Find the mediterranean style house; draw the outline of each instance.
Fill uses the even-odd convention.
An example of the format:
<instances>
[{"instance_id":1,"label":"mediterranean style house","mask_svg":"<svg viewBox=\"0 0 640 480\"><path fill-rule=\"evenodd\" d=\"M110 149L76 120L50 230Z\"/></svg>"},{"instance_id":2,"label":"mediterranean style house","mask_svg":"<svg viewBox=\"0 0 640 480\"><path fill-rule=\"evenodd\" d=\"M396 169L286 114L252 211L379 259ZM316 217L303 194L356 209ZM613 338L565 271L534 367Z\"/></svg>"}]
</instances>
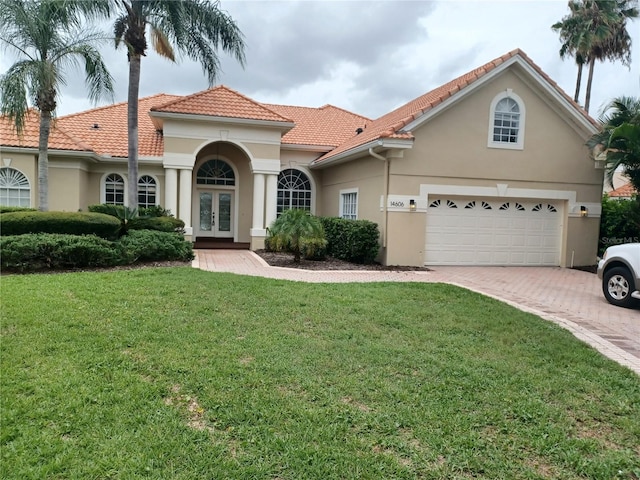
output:
<instances>
[{"instance_id":1,"label":"mediterranean style house","mask_svg":"<svg viewBox=\"0 0 640 480\"><path fill-rule=\"evenodd\" d=\"M261 249L269 226L285 208L302 208L318 215L370 220L378 224L381 234L380 262L389 265L530 265L568 266L594 264L596 257L603 178L602 166L591 159L584 143L597 129L597 123L553 82L522 50L515 50L445 84L374 120L329 105L313 108L260 103L222 85L188 96L160 94L140 99L139 138L139 179L127 178L127 141L126 102L57 118L51 133L49 148L49 210L78 211L96 203L127 204L128 182L137 181L139 206L162 205L184 221L188 238L224 238ZM34 112L21 138L5 118L0 123L0 204L37 207L37 170L38 120Z\"/></svg>"}]
</instances>

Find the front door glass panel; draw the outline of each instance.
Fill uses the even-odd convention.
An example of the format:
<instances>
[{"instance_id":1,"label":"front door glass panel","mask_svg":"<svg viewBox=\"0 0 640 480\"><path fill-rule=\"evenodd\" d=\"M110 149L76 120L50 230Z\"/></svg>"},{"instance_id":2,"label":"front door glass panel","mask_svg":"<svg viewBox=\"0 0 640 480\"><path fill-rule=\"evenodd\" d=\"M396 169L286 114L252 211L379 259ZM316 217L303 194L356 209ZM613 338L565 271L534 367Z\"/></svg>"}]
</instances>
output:
<instances>
[{"instance_id":1,"label":"front door glass panel","mask_svg":"<svg viewBox=\"0 0 640 480\"><path fill-rule=\"evenodd\" d=\"M231 193L218 193L218 231L223 232L231 232Z\"/></svg>"},{"instance_id":2,"label":"front door glass panel","mask_svg":"<svg viewBox=\"0 0 640 480\"><path fill-rule=\"evenodd\" d=\"M200 192L200 231L212 232L213 223L212 219L213 207L212 203L213 197L211 192Z\"/></svg>"}]
</instances>

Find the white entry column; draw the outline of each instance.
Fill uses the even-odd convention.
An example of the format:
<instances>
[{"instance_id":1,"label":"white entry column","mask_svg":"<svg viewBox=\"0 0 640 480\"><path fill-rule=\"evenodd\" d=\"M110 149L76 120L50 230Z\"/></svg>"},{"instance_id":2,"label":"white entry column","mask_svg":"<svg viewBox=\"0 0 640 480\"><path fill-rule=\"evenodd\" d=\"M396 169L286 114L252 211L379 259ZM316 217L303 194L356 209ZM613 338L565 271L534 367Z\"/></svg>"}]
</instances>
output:
<instances>
[{"instance_id":1,"label":"white entry column","mask_svg":"<svg viewBox=\"0 0 640 480\"><path fill-rule=\"evenodd\" d=\"M192 169L184 168L180 170L179 180L180 184L179 201L179 217L185 224L185 235L192 235L191 215L192 191Z\"/></svg>"},{"instance_id":2,"label":"white entry column","mask_svg":"<svg viewBox=\"0 0 640 480\"><path fill-rule=\"evenodd\" d=\"M268 174L266 177L266 206L265 223L265 227L269 227L276 218L277 216L277 188L278 174Z\"/></svg>"},{"instance_id":3,"label":"white entry column","mask_svg":"<svg viewBox=\"0 0 640 480\"><path fill-rule=\"evenodd\" d=\"M177 170L174 168L166 168L165 171L165 197L164 208L169 210L174 215L178 216L178 204L177 200L178 188L178 181Z\"/></svg>"},{"instance_id":4,"label":"white entry column","mask_svg":"<svg viewBox=\"0 0 640 480\"><path fill-rule=\"evenodd\" d=\"M265 175L261 173L254 173L253 178L253 219L252 223L251 236L264 236L265 234L264 220L265 180Z\"/></svg>"}]
</instances>

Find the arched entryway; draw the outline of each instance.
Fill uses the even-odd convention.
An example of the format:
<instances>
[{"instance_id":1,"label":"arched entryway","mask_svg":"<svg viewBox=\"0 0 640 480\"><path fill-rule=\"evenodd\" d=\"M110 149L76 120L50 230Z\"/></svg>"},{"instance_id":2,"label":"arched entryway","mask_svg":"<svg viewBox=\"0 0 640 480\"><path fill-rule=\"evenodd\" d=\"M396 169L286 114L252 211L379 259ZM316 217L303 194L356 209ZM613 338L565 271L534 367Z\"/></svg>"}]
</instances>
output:
<instances>
[{"instance_id":1,"label":"arched entryway","mask_svg":"<svg viewBox=\"0 0 640 480\"><path fill-rule=\"evenodd\" d=\"M236 211L235 207L236 193L236 181L237 175L232 165L222 158L212 158L202 162L197 168L195 175L195 191L196 201L194 206L195 220L193 224L196 237L234 238Z\"/></svg>"}]
</instances>

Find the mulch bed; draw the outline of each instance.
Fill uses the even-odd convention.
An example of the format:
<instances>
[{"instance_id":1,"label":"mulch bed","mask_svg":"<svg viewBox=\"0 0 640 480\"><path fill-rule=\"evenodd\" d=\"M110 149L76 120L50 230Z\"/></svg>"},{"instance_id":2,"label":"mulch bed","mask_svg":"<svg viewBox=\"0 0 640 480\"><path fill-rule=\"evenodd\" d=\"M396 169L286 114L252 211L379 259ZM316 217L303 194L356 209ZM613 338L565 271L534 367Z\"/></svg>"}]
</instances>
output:
<instances>
[{"instance_id":1,"label":"mulch bed","mask_svg":"<svg viewBox=\"0 0 640 480\"><path fill-rule=\"evenodd\" d=\"M311 260L301 259L300 263L295 263L293 259L293 255L289 253L273 252L258 249L255 253L261 257L271 266L305 269L306 270L357 270L390 271L430 271L425 267L401 266L385 266L377 263L369 264L356 264L341 260L332 257L328 257L324 260Z\"/></svg>"}]
</instances>

